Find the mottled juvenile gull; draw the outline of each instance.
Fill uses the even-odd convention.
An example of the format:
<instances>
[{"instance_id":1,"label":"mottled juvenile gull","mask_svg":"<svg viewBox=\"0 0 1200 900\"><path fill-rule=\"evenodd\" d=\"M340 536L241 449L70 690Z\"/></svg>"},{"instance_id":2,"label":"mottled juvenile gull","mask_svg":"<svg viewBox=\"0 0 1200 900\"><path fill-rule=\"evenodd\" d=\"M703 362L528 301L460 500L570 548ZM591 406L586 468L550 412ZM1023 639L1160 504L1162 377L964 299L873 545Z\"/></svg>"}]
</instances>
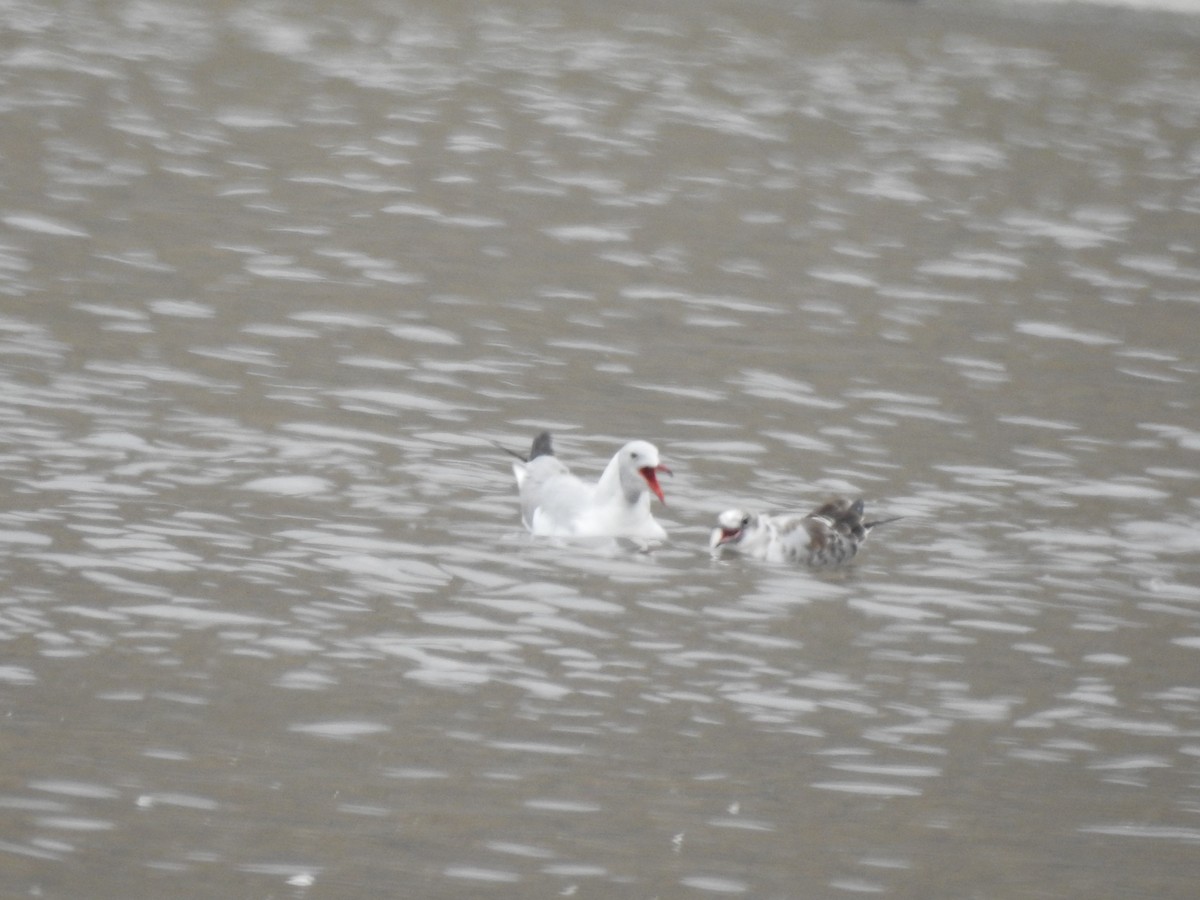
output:
<instances>
[{"instance_id":1,"label":"mottled juvenile gull","mask_svg":"<svg viewBox=\"0 0 1200 900\"><path fill-rule=\"evenodd\" d=\"M710 538L710 549L717 555L728 552L766 561L797 563L815 566L834 566L843 564L853 558L874 527L894 521L899 517L869 522L863 522L864 504L862 499L852 501L840 498L831 500L809 514L783 514L775 516L732 509L722 512Z\"/></svg>"}]
</instances>

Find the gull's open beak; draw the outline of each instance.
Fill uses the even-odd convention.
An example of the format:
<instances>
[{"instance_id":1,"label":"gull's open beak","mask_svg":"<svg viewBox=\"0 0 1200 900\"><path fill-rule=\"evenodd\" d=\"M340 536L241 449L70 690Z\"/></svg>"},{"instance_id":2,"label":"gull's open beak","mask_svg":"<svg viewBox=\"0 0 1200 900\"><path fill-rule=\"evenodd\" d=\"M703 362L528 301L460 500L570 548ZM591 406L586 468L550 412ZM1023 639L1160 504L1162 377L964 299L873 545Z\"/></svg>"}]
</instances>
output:
<instances>
[{"instance_id":1,"label":"gull's open beak","mask_svg":"<svg viewBox=\"0 0 1200 900\"><path fill-rule=\"evenodd\" d=\"M665 504L665 497L657 478L657 472L661 471L668 475L672 474L670 469L666 466L661 464L656 467L647 466L638 470L646 481L652 492L657 496L659 500Z\"/></svg>"}]
</instances>

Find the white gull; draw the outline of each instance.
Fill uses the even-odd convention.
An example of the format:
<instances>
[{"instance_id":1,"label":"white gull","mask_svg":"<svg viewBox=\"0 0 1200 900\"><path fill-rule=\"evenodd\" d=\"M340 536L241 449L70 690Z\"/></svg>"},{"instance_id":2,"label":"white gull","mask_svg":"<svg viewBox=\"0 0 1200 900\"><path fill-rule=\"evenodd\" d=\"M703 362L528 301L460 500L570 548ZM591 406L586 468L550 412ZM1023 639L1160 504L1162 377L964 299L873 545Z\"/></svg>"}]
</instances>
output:
<instances>
[{"instance_id":1,"label":"white gull","mask_svg":"<svg viewBox=\"0 0 1200 900\"><path fill-rule=\"evenodd\" d=\"M621 537L664 540L667 534L650 512L651 492L665 503L665 499L657 478L659 472L671 473L668 467L661 463L658 450L653 444L640 440L628 442L614 455L595 484L587 484L573 474L554 454L549 433L544 431L534 439L528 459L512 464L520 495L522 519L526 527L535 535L563 537Z\"/></svg>"}]
</instances>

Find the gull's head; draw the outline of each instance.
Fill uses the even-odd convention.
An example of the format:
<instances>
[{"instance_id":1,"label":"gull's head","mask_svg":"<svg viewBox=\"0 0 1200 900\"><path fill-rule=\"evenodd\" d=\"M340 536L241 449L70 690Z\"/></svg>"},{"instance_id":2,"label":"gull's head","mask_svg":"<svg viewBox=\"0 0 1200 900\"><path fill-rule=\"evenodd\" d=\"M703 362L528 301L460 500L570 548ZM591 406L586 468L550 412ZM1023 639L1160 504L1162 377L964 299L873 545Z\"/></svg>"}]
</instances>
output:
<instances>
[{"instance_id":1,"label":"gull's head","mask_svg":"<svg viewBox=\"0 0 1200 900\"><path fill-rule=\"evenodd\" d=\"M641 478L650 491L664 504L665 498L657 477L659 472L671 475L671 471L666 465L661 463L658 450L653 444L641 440L628 443L620 451L620 466L623 485L634 487L639 494L643 488L636 479Z\"/></svg>"},{"instance_id":2,"label":"gull's head","mask_svg":"<svg viewBox=\"0 0 1200 900\"><path fill-rule=\"evenodd\" d=\"M740 543L753 523L754 517L750 514L740 509L730 509L720 513L717 519L717 527L713 529L710 539L710 549L715 551L722 547Z\"/></svg>"}]
</instances>

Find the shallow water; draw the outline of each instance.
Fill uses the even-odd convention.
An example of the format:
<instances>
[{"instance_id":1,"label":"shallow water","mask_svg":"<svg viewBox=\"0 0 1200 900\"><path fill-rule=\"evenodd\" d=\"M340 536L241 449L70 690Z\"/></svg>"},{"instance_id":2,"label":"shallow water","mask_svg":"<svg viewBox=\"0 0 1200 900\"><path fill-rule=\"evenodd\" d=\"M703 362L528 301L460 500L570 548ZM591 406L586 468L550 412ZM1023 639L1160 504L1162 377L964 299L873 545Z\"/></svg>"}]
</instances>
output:
<instances>
[{"instance_id":1,"label":"shallow water","mask_svg":"<svg viewBox=\"0 0 1200 900\"><path fill-rule=\"evenodd\" d=\"M0 887L5 895L68 896L1188 897L1200 870L1200 559L1196 328L1200 311L1200 19L1105 9L864 3L638 5L186 4L148 1L89 6L11 3L0 14L0 628L4 771L0 792ZM654 439L674 472L660 516L673 539L657 552L545 544L522 533L507 456L548 426L569 464L595 474L625 438ZM865 495L870 512L906 518L879 530L851 569L824 573L708 558L706 533L721 508L804 509L836 491Z\"/></svg>"}]
</instances>

